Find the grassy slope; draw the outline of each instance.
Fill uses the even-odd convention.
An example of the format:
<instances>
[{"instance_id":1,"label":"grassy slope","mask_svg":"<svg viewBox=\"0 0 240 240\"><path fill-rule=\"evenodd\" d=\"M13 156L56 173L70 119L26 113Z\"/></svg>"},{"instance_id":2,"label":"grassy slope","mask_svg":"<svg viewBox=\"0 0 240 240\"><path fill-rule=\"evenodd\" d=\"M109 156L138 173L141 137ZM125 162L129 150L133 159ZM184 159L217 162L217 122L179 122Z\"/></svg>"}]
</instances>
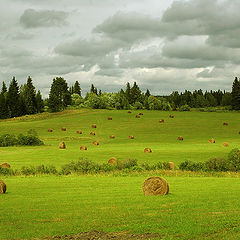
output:
<instances>
[{"instance_id":1,"label":"grassy slope","mask_svg":"<svg viewBox=\"0 0 240 240\"><path fill-rule=\"evenodd\" d=\"M28 239L34 237L61 235L93 230L116 231L128 231L136 233L156 232L162 234L162 239L240 239L239 222L240 207L239 203L240 193L240 178L200 178L166 177L170 186L170 194L163 197L143 197L141 186L146 176L111 177L98 175L99 176L66 176L58 177L54 176L36 177L10 177L5 179L8 186L8 193L0 196L0 239Z\"/></svg>"},{"instance_id":2,"label":"grassy slope","mask_svg":"<svg viewBox=\"0 0 240 240\"><path fill-rule=\"evenodd\" d=\"M13 168L18 168L24 165L52 164L58 167L73 160L77 161L81 156L100 163L106 162L110 157L114 156L120 159L132 158L136 158L139 163L145 162L172 161L177 164L184 160L203 161L215 156L225 156L229 149L240 146L239 123L240 117L239 113L212 113L190 112L174 112L175 118L170 120L169 116L170 112L148 111L143 111L144 115L139 119L135 119L136 111L130 114L125 111L89 110L82 110L78 111L71 111L59 114L37 116L0 122L0 134L7 133L23 133L32 128L37 130L41 139L43 139L46 145L41 147L12 147L0 149L0 162L9 162ZM91 124L97 123L96 136L92 137L88 134L92 131ZM67 145L67 150L59 150L58 145L60 141L65 141ZM148 146L153 149L153 154L144 154L143 149ZM79 147L84 144L88 147L88 151L80 151ZM216 144L209 144L208 140L213 137L216 139ZM184 141L179 143L176 139L180 135L184 137ZM230 144L229 148L222 147L222 143L226 141ZM98 140L101 144L98 146L92 145L93 140ZM53 128L55 132L51 133L46 132L48 128ZM76 130L83 130L83 135L77 135ZM136 139L132 140L128 139L128 135L134 135ZM161 118L165 119L165 123L160 125L159 121ZM67 128L66 132L59 131L62 126ZM112 122L107 120L107 116L113 116ZM108 139L111 134L115 135L116 139ZM228 122L230 126L223 126L222 122Z\"/></svg>"}]
</instances>

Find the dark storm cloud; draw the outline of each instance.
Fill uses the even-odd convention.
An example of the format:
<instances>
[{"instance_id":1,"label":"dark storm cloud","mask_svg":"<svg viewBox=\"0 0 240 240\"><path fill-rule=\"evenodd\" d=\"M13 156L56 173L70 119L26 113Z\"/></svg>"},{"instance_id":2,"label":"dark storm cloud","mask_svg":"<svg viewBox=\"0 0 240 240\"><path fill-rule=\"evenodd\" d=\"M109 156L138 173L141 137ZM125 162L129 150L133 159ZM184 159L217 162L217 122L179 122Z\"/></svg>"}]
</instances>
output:
<instances>
[{"instance_id":1,"label":"dark storm cloud","mask_svg":"<svg viewBox=\"0 0 240 240\"><path fill-rule=\"evenodd\" d=\"M48 27L57 27L64 26L68 24L66 20L67 16L68 18L69 13L63 11L47 10L42 10L26 9L20 18L20 23L21 23L23 27L28 28Z\"/></svg>"}]
</instances>

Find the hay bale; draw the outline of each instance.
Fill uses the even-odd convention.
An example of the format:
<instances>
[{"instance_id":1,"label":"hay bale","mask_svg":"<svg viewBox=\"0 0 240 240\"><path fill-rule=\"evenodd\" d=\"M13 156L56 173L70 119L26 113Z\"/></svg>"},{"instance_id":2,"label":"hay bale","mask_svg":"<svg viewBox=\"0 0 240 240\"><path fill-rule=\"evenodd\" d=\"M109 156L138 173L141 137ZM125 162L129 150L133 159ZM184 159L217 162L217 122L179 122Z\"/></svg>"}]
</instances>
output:
<instances>
[{"instance_id":1,"label":"hay bale","mask_svg":"<svg viewBox=\"0 0 240 240\"><path fill-rule=\"evenodd\" d=\"M145 115L143 113L139 113L139 115Z\"/></svg>"},{"instance_id":2,"label":"hay bale","mask_svg":"<svg viewBox=\"0 0 240 240\"><path fill-rule=\"evenodd\" d=\"M78 134L82 134L82 131L81 130L77 130L76 133Z\"/></svg>"},{"instance_id":3,"label":"hay bale","mask_svg":"<svg viewBox=\"0 0 240 240\"><path fill-rule=\"evenodd\" d=\"M66 128L64 127L61 128L62 131L66 131Z\"/></svg>"},{"instance_id":4,"label":"hay bale","mask_svg":"<svg viewBox=\"0 0 240 240\"><path fill-rule=\"evenodd\" d=\"M136 118L140 118L140 116L138 115L136 115Z\"/></svg>"},{"instance_id":5,"label":"hay bale","mask_svg":"<svg viewBox=\"0 0 240 240\"><path fill-rule=\"evenodd\" d=\"M0 180L0 194L4 194L5 193L7 188L6 189L6 185L3 180Z\"/></svg>"},{"instance_id":6,"label":"hay bale","mask_svg":"<svg viewBox=\"0 0 240 240\"><path fill-rule=\"evenodd\" d=\"M97 128L97 125L96 124L92 124L92 128Z\"/></svg>"},{"instance_id":7,"label":"hay bale","mask_svg":"<svg viewBox=\"0 0 240 240\"><path fill-rule=\"evenodd\" d=\"M145 180L142 187L144 195L146 196L153 195L160 195L162 196L168 194L169 190L169 186L167 182L164 178L158 177L149 177L149 178Z\"/></svg>"},{"instance_id":8,"label":"hay bale","mask_svg":"<svg viewBox=\"0 0 240 240\"><path fill-rule=\"evenodd\" d=\"M209 143L215 143L215 139L211 138L210 140L209 138Z\"/></svg>"},{"instance_id":9,"label":"hay bale","mask_svg":"<svg viewBox=\"0 0 240 240\"><path fill-rule=\"evenodd\" d=\"M129 114L133 112L129 111L128 111Z\"/></svg>"},{"instance_id":10,"label":"hay bale","mask_svg":"<svg viewBox=\"0 0 240 240\"><path fill-rule=\"evenodd\" d=\"M115 157L111 157L108 161L108 164L111 165L117 165L117 159Z\"/></svg>"},{"instance_id":11,"label":"hay bale","mask_svg":"<svg viewBox=\"0 0 240 240\"><path fill-rule=\"evenodd\" d=\"M181 136L180 135L177 139L177 140L182 141L183 141L183 137Z\"/></svg>"},{"instance_id":12,"label":"hay bale","mask_svg":"<svg viewBox=\"0 0 240 240\"><path fill-rule=\"evenodd\" d=\"M87 150L87 147L86 146L82 146L81 145L80 150Z\"/></svg>"},{"instance_id":13,"label":"hay bale","mask_svg":"<svg viewBox=\"0 0 240 240\"><path fill-rule=\"evenodd\" d=\"M226 142L225 141L222 145L224 146L222 147L228 147L230 145Z\"/></svg>"},{"instance_id":14,"label":"hay bale","mask_svg":"<svg viewBox=\"0 0 240 240\"><path fill-rule=\"evenodd\" d=\"M223 125L226 126L229 124L226 122L224 122Z\"/></svg>"},{"instance_id":15,"label":"hay bale","mask_svg":"<svg viewBox=\"0 0 240 240\"><path fill-rule=\"evenodd\" d=\"M172 115L169 115L170 118L174 118L174 115L170 114Z\"/></svg>"},{"instance_id":16,"label":"hay bale","mask_svg":"<svg viewBox=\"0 0 240 240\"><path fill-rule=\"evenodd\" d=\"M1 166L1 168L10 168L11 167L10 164L6 163L2 163Z\"/></svg>"},{"instance_id":17,"label":"hay bale","mask_svg":"<svg viewBox=\"0 0 240 240\"><path fill-rule=\"evenodd\" d=\"M114 139L116 137L113 135L108 136L111 138L109 139Z\"/></svg>"},{"instance_id":18,"label":"hay bale","mask_svg":"<svg viewBox=\"0 0 240 240\"><path fill-rule=\"evenodd\" d=\"M108 117L108 120L112 120L112 117Z\"/></svg>"},{"instance_id":19,"label":"hay bale","mask_svg":"<svg viewBox=\"0 0 240 240\"><path fill-rule=\"evenodd\" d=\"M168 162L169 165L171 170L174 170L175 168L175 164L172 162Z\"/></svg>"},{"instance_id":20,"label":"hay bale","mask_svg":"<svg viewBox=\"0 0 240 240\"><path fill-rule=\"evenodd\" d=\"M95 132L90 132L91 137L92 136L95 136Z\"/></svg>"},{"instance_id":21,"label":"hay bale","mask_svg":"<svg viewBox=\"0 0 240 240\"><path fill-rule=\"evenodd\" d=\"M53 132L53 129L48 129L48 132Z\"/></svg>"},{"instance_id":22,"label":"hay bale","mask_svg":"<svg viewBox=\"0 0 240 240\"><path fill-rule=\"evenodd\" d=\"M131 135L127 138L132 139L134 139L134 137L135 136Z\"/></svg>"},{"instance_id":23,"label":"hay bale","mask_svg":"<svg viewBox=\"0 0 240 240\"><path fill-rule=\"evenodd\" d=\"M164 123L164 119L162 119L158 121L161 123Z\"/></svg>"},{"instance_id":24,"label":"hay bale","mask_svg":"<svg viewBox=\"0 0 240 240\"><path fill-rule=\"evenodd\" d=\"M149 148L145 148L144 151L144 153L152 153L152 150Z\"/></svg>"},{"instance_id":25,"label":"hay bale","mask_svg":"<svg viewBox=\"0 0 240 240\"><path fill-rule=\"evenodd\" d=\"M99 142L95 141L91 144L95 145L99 145Z\"/></svg>"},{"instance_id":26,"label":"hay bale","mask_svg":"<svg viewBox=\"0 0 240 240\"><path fill-rule=\"evenodd\" d=\"M59 147L61 149L65 149L66 148L66 144L64 142L60 142Z\"/></svg>"}]
</instances>

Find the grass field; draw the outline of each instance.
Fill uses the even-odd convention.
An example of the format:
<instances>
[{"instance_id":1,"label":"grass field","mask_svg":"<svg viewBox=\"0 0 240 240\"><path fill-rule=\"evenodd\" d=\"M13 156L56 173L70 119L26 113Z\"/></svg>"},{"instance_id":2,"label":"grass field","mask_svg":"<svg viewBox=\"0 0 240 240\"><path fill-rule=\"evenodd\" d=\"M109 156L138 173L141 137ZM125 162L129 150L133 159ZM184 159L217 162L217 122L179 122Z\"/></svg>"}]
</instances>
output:
<instances>
[{"instance_id":1,"label":"grass field","mask_svg":"<svg viewBox=\"0 0 240 240\"><path fill-rule=\"evenodd\" d=\"M107 232L154 233L160 234L159 239L240 239L240 203L240 178L238 174L227 177L190 177L165 175L170 187L170 193L162 197L157 196L149 197L144 196L141 189L143 181L154 173L129 173L124 176L115 174L103 175L59 176L43 175L26 177L22 176L6 177L0 176L7 183L7 193L0 196L0 239L28 239L46 236L62 235L94 230L102 230ZM9 120L0 121L0 134L7 133L24 133L30 129L35 129L46 145L37 147L9 147L0 149L0 162L9 162L14 169L30 165L50 164L58 167L71 161L76 161L82 157L101 163L106 163L110 157L114 156L122 160L129 158L136 158L140 164L144 162L154 163L160 161L172 161L177 165L184 160L204 161L212 157L223 157L233 148L240 146L239 123L240 117L239 113L174 112L175 118L169 119L169 112L153 111L141 111L145 114L139 119L135 119L136 111L129 115L126 111L89 110L73 110L57 114L45 114ZM61 151L58 147L60 141L64 141L68 147ZM153 152L149 154L143 152L145 147L150 147ZM211 144L207 141L212 137L216 139L216 144ZM81 144L88 147L88 151L80 151ZM179 135L183 136L184 142L176 141ZM227 142L231 145L227 148L222 146L222 142ZM99 146L91 145L94 140L99 141ZM83 130L83 135L77 135L76 130ZM89 136L90 131L96 131L96 136ZM98 124L96 129L90 128L93 123ZM164 124L159 123L159 119L166 119ZM67 132L61 131L61 127L67 127ZM51 133L47 132L48 127L55 130ZM108 137L112 134L116 135L115 140ZM135 139L128 139L128 135L134 135ZM223 122L228 122L229 126L223 126ZM114 119L111 121L106 118L110 116Z\"/></svg>"}]
</instances>

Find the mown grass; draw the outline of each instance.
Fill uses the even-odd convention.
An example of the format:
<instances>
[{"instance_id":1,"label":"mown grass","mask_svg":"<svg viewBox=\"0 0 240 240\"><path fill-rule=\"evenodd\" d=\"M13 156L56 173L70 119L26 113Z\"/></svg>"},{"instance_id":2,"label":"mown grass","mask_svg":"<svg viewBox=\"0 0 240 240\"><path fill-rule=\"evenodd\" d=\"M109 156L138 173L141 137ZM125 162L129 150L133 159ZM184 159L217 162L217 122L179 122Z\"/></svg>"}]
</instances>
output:
<instances>
[{"instance_id":1,"label":"mown grass","mask_svg":"<svg viewBox=\"0 0 240 240\"><path fill-rule=\"evenodd\" d=\"M52 115L46 114L5 121L0 121L0 134L9 133L24 133L29 129L35 129L38 133L40 138L45 142L45 146L37 147L9 147L0 149L1 160L9 162L13 167L18 168L24 165L39 165L39 164L60 166L71 161L76 161L81 157L90 159L99 163L105 163L110 157L114 156L120 159L133 158L137 159L139 163L146 162L173 161L176 165L185 160L196 161L204 161L212 157L222 157L233 148L240 146L239 123L240 117L239 113L214 113L192 112L174 112L175 118L170 120L169 116L170 112L152 111L143 111L144 115L139 119L134 118L138 111L128 114L127 111L89 110L85 110L71 111ZM57 148L60 141L65 141L67 146L67 150L61 150ZM153 150L152 154L143 154L144 147L149 147ZM88 151L80 151L80 145L87 145ZM216 144L209 144L208 141L212 137L216 139ZM179 134L185 138L183 142L176 141ZM222 145L223 142L228 142L231 146L225 149ZM100 145L96 146L92 145L93 140L99 141ZM83 130L83 135L77 135L76 130ZM97 136L89 136L90 131L95 131ZM97 123L97 129L92 129L91 124ZM158 123L161 118L165 119L165 124ZM67 128L66 133L60 130L63 126ZM107 120L107 116L113 116L113 121ZM55 130L51 133L47 132L48 127ZM222 122L228 122L230 126L223 126ZM128 135L134 135L135 139L128 139ZM112 134L116 135L115 139L108 138Z\"/></svg>"},{"instance_id":2,"label":"mown grass","mask_svg":"<svg viewBox=\"0 0 240 240\"><path fill-rule=\"evenodd\" d=\"M141 189L145 176L106 176L99 175L95 176L72 176L58 177L54 176L36 177L9 177L5 179L8 187L8 193L0 196L0 239L27 239L45 236L62 235L94 230L101 230L109 232L120 231L128 231L132 233L144 233L148 232L162 234L158 239L239 239L240 235L239 226L240 207L239 203L240 193L240 178L220 178L208 177L204 178L166 177L170 187L170 194L163 197L154 196L148 197L144 196Z\"/></svg>"}]
</instances>

